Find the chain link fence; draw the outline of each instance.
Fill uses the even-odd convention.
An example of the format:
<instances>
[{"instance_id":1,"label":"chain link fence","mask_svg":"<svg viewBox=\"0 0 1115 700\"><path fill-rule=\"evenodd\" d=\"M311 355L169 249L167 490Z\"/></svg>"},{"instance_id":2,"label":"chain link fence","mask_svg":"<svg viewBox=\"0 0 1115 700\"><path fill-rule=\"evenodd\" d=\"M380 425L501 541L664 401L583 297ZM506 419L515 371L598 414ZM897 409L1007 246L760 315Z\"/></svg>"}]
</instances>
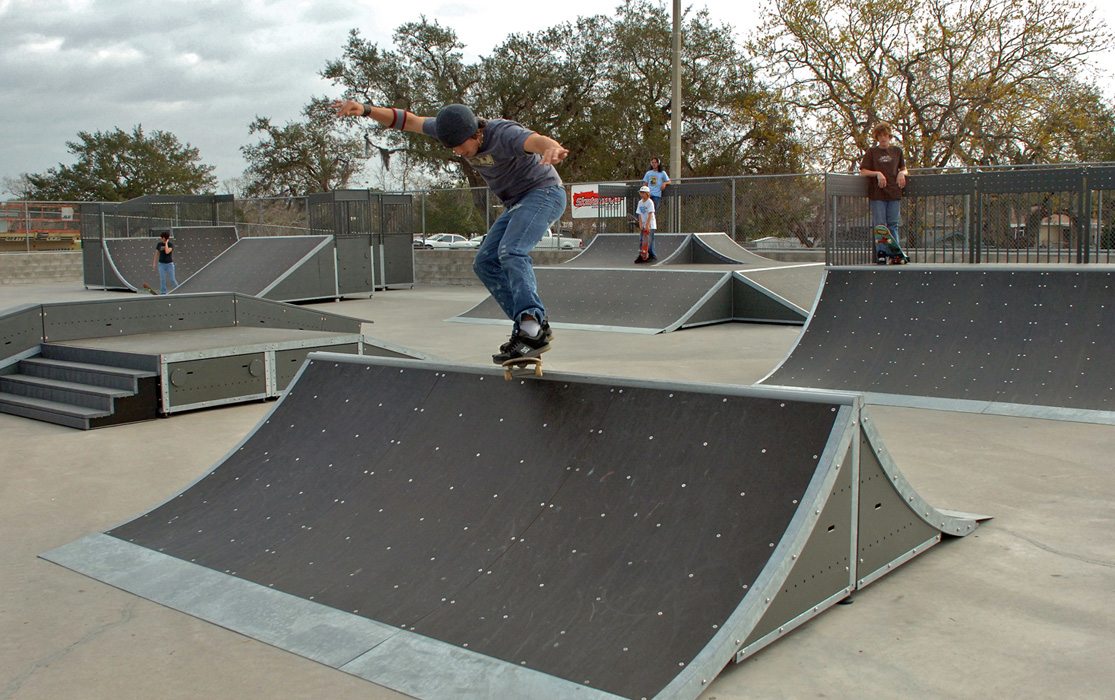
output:
<instances>
[{"instance_id":1,"label":"chain link fence","mask_svg":"<svg viewBox=\"0 0 1115 700\"><path fill-rule=\"evenodd\" d=\"M901 242L912 261L947 263L1000 262L1111 262L1115 239L1115 167L1110 164L1069 164L1058 166L963 169L948 171L912 171L902 204ZM865 264L875 259L865 178L852 174L815 173L794 175L691 178L667 186L657 217L660 232L726 232L740 243L761 249L824 249L830 264ZM312 232L310 197L233 199L231 195L199 196L150 196L122 203L79 204L68 227L88 238L151 236L151 230L179 226L236 225L241 237L305 235ZM410 213L415 237L425 238L438 233L453 233L471 237L483 234L505 209L487 188L456 188L412 191ZM636 233L634 214L640 181L566 184L569 203L554 232L582 239L586 245L598 233ZM3 240L29 249L36 235L12 216L3 223L9 229ZM7 203L7 211L42 211L59 203Z\"/></svg>"}]
</instances>

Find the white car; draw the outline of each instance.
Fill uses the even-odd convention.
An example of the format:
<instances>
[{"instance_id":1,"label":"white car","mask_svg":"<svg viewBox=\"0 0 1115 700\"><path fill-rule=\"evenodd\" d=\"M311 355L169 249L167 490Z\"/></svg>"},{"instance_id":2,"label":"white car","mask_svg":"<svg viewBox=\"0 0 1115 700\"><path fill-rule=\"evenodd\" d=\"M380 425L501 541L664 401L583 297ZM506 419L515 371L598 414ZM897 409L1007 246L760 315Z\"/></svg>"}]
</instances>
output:
<instances>
[{"instance_id":1,"label":"white car","mask_svg":"<svg viewBox=\"0 0 1115 700\"><path fill-rule=\"evenodd\" d=\"M444 233L440 234L436 234L425 239L424 247L427 249L447 249L456 247L460 247L468 241L464 236L457 234L451 234Z\"/></svg>"},{"instance_id":2,"label":"white car","mask_svg":"<svg viewBox=\"0 0 1115 700\"><path fill-rule=\"evenodd\" d=\"M467 239L463 242L455 242L450 245L450 248L455 249L478 249L485 235L478 235Z\"/></svg>"}]
</instances>

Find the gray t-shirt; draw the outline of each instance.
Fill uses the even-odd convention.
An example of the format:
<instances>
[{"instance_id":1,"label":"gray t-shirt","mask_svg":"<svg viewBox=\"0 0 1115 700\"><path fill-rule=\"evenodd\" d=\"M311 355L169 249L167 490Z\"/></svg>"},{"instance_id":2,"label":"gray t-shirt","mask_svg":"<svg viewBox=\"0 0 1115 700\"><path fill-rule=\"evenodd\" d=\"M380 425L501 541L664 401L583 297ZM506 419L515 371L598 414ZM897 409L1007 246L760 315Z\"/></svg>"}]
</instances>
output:
<instances>
[{"instance_id":1,"label":"gray t-shirt","mask_svg":"<svg viewBox=\"0 0 1115 700\"><path fill-rule=\"evenodd\" d=\"M505 206L510 207L530 191L563 183L553 165L540 166L541 156L524 151L525 141L533 132L514 121L498 119L486 120L481 147L476 155L466 159L479 173ZM435 119L429 117L423 124L423 133L436 138Z\"/></svg>"}]
</instances>

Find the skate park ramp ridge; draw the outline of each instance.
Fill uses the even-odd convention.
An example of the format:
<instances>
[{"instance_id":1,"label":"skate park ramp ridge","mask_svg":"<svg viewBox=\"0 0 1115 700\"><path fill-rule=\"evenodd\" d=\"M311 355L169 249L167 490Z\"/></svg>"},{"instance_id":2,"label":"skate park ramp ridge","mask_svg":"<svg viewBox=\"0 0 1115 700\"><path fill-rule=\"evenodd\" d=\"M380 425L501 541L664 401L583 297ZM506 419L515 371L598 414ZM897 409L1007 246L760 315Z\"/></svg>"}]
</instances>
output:
<instances>
[{"instance_id":1,"label":"skate park ramp ridge","mask_svg":"<svg viewBox=\"0 0 1115 700\"><path fill-rule=\"evenodd\" d=\"M902 477L857 395L560 375L504 381L499 368L457 367L417 361L313 353L290 389L253 431L209 472L176 496L134 520L48 552L44 558L140 596L423 700L550 698L696 698L724 666L747 657L943 539L973 533L980 517L938 510L925 503Z\"/></svg>"},{"instance_id":2,"label":"skate park ramp ridge","mask_svg":"<svg viewBox=\"0 0 1115 700\"><path fill-rule=\"evenodd\" d=\"M1115 346L1115 266L1031 265L1020 266L948 267L865 267L829 268L816 307L794 349L761 384L865 392L868 403L1115 424L1115 366L1110 361L1110 349Z\"/></svg>"},{"instance_id":3,"label":"skate park ramp ridge","mask_svg":"<svg viewBox=\"0 0 1115 700\"><path fill-rule=\"evenodd\" d=\"M807 310L740 274L729 270L705 271L665 269L609 269L540 267L535 269L539 296L544 300L551 326L560 328L653 334L715 323L738 321L803 324L808 316ZM508 318L490 295L474 307L447 321L509 325Z\"/></svg>"},{"instance_id":4,"label":"skate park ramp ridge","mask_svg":"<svg viewBox=\"0 0 1115 700\"><path fill-rule=\"evenodd\" d=\"M110 289L127 289L133 291L142 291L144 283L157 292L160 288L160 277L157 269L153 267L159 237L103 239L104 263L102 267L104 278L95 286ZM235 226L214 226L210 227L175 227L173 236L176 279L184 281L236 243L238 238ZM93 286L93 280L87 280L87 286Z\"/></svg>"},{"instance_id":5,"label":"skate park ramp ridge","mask_svg":"<svg viewBox=\"0 0 1115 700\"><path fill-rule=\"evenodd\" d=\"M283 302L304 301L337 296L333 253L330 236L306 235L302 236L281 236L241 239L189 278L181 281L180 286L171 293L235 292Z\"/></svg>"}]
</instances>

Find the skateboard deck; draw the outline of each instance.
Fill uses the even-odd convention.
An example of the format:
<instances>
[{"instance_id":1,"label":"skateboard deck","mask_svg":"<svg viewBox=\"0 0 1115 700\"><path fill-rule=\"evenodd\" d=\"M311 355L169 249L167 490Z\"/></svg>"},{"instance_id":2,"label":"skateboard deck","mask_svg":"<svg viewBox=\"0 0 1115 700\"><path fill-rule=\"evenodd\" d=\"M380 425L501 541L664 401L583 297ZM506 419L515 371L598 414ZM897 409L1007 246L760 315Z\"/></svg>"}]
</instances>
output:
<instances>
[{"instance_id":1,"label":"skateboard deck","mask_svg":"<svg viewBox=\"0 0 1115 700\"><path fill-rule=\"evenodd\" d=\"M159 292L156 291L152 288L146 283L143 283L143 288L151 294L154 295L159 295Z\"/></svg>"},{"instance_id":2,"label":"skateboard deck","mask_svg":"<svg viewBox=\"0 0 1115 700\"><path fill-rule=\"evenodd\" d=\"M504 361L500 364L504 369L505 380L510 381L515 373L519 373L533 371L534 375L538 377L543 377L543 365L541 357L523 357Z\"/></svg>"},{"instance_id":3,"label":"skateboard deck","mask_svg":"<svg viewBox=\"0 0 1115 700\"><path fill-rule=\"evenodd\" d=\"M649 256L649 247L650 233L649 229L644 229L641 233L639 255L642 260L647 260Z\"/></svg>"},{"instance_id":4,"label":"skateboard deck","mask_svg":"<svg viewBox=\"0 0 1115 700\"><path fill-rule=\"evenodd\" d=\"M876 257L877 264L884 264L888 261L893 264L904 264L909 262L909 258L905 254L898 243L892 236L888 228L883 225L874 226L874 234Z\"/></svg>"}]
</instances>

